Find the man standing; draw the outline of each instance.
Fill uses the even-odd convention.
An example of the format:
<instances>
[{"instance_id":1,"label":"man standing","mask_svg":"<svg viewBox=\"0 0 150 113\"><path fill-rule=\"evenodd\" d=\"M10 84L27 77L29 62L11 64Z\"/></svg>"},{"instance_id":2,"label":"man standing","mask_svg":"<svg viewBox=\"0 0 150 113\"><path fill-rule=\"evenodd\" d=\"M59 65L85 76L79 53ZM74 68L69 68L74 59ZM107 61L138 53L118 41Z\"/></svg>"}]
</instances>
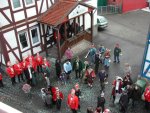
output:
<instances>
[{"instance_id":1,"label":"man standing","mask_svg":"<svg viewBox=\"0 0 150 113\"><path fill-rule=\"evenodd\" d=\"M149 110L150 102L150 86L148 86L145 91L144 93L145 101L145 106L146 110Z\"/></svg>"},{"instance_id":2,"label":"man standing","mask_svg":"<svg viewBox=\"0 0 150 113\"><path fill-rule=\"evenodd\" d=\"M92 44L89 50L88 55L90 59L90 64L91 64L95 63L95 59L96 49L94 44Z\"/></svg>"},{"instance_id":3,"label":"man standing","mask_svg":"<svg viewBox=\"0 0 150 113\"><path fill-rule=\"evenodd\" d=\"M80 78L81 76L81 72L83 68L83 66L81 61L78 56L73 63L73 70L74 70L76 75L76 79Z\"/></svg>"},{"instance_id":4,"label":"man standing","mask_svg":"<svg viewBox=\"0 0 150 113\"><path fill-rule=\"evenodd\" d=\"M65 52L65 55L68 61L69 60L71 63L71 59L73 58L73 52L69 46L68 48Z\"/></svg>"},{"instance_id":5,"label":"man standing","mask_svg":"<svg viewBox=\"0 0 150 113\"><path fill-rule=\"evenodd\" d=\"M22 64L17 61L19 60L16 60L16 64L14 64L14 68L16 75L17 73L18 78L18 82L20 82L20 76L23 82L24 81L23 74Z\"/></svg>"},{"instance_id":6,"label":"man standing","mask_svg":"<svg viewBox=\"0 0 150 113\"><path fill-rule=\"evenodd\" d=\"M102 112L104 112L105 106L105 100L103 91L99 97L98 95L97 102L97 108L100 107L102 108Z\"/></svg>"},{"instance_id":7,"label":"man standing","mask_svg":"<svg viewBox=\"0 0 150 113\"><path fill-rule=\"evenodd\" d=\"M107 75L105 71L106 70L101 70L98 74L99 79L101 87L102 92L104 89L104 85L105 87L104 83L106 79Z\"/></svg>"},{"instance_id":8,"label":"man standing","mask_svg":"<svg viewBox=\"0 0 150 113\"><path fill-rule=\"evenodd\" d=\"M38 73L42 72L42 68L43 60L42 55L41 57L39 53L38 52L35 59L36 61L37 67L37 71Z\"/></svg>"},{"instance_id":9,"label":"man standing","mask_svg":"<svg viewBox=\"0 0 150 113\"><path fill-rule=\"evenodd\" d=\"M121 53L121 47L120 49L119 44L116 44L115 48L114 49L114 63L117 63L115 62L120 63L120 61L119 57Z\"/></svg>"},{"instance_id":10,"label":"man standing","mask_svg":"<svg viewBox=\"0 0 150 113\"><path fill-rule=\"evenodd\" d=\"M75 90L73 89L72 89L70 94L68 96L68 101L67 102L68 106L72 111L72 113L77 113L79 102L78 98L75 94Z\"/></svg>"},{"instance_id":11,"label":"man standing","mask_svg":"<svg viewBox=\"0 0 150 113\"><path fill-rule=\"evenodd\" d=\"M61 107L61 103L63 99L63 93L60 91L59 90L57 86L56 88L56 92L54 93L52 98L53 98L54 103L56 103L56 106L59 111Z\"/></svg>"},{"instance_id":12,"label":"man standing","mask_svg":"<svg viewBox=\"0 0 150 113\"><path fill-rule=\"evenodd\" d=\"M63 64L63 66L64 70L67 76L67 79L70 79L70 74L72 70L72 66L69 60L67 61Z\"/></svg>"},{"instance_id":13,"label":"man standing","mask_svg":"<svg viewBox=\"0 0 150 113\"><path fill-rule=\"evenodd\" d=\"M15 72L13 66L11 66L11 62L9 60L7 63L8 68L7 66L6 71L8 75L9 75L11 79L12 85L16 84L15 75L16 77Z\"/></svg>"}]
</instances>

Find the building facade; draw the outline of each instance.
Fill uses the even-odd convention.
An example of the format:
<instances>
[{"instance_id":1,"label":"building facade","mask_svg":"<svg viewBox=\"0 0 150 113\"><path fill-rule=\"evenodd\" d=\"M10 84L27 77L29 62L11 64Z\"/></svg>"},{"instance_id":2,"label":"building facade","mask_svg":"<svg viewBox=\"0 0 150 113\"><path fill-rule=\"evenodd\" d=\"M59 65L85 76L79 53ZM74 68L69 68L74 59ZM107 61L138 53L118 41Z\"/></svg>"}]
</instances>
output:
<instances>
[{"instance_id":1,"label":"building facade","mask_svg":"<svg viewBox=\"0 0 150 113\"><path fill-rule=\"evenodd\" d=\"M1 39L0 44L1 52L0 59L1 64L6 65L6 61L11 61L13 65L17 59L18 60L21 61L23 57L27 57L28 54L34 55L38 52L44 52L46 48L48 48L52 47L55 43L54 37L53 35L53 31L52 27L45 24L44 23L44 27L41 23L38 23L37 19L50 8L58 2L60 0L0 0L0 37ZM89 4L95 6L97 5L97 1L96 3L95 0L91 0ZM85 28L86 29L87 29L91 26L90 25L88 21L86 21ZM95 10L94 15L94 24L96 24L96 17L97 13ZM88 14L85 14L85 19L86 19L90 18ZM46 37L43 31L45 30L46 34L47 32Z\"/></svg>"}]
</instances>

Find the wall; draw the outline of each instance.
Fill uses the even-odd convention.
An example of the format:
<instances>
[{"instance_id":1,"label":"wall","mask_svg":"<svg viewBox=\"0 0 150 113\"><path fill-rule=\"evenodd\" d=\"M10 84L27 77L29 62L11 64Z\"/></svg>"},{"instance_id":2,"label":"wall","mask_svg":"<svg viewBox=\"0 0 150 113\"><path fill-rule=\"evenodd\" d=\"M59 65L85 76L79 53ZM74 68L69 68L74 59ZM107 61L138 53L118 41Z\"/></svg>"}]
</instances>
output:
<instances>
[{"instance_id":1,"label":"wall","mask_svg":"<svg viewBox=\"0 0 150 113\"><path fill-rule=\"evenodd\" d=\"M130 11L143 8L147 6L147 0L135 0L137 1L133 0L123 0L122 12L124 13Z\"/></svg>"}]
</instances>

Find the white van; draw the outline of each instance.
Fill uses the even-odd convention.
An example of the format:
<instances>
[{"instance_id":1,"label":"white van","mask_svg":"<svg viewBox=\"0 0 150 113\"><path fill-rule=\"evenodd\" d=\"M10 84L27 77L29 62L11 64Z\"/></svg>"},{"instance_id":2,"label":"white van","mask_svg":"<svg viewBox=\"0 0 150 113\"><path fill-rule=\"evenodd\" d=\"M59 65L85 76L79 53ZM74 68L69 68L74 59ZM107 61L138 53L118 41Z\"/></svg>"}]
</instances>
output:
<instances>
[{"instance_id":1,"label":"white van","mask_svg":"<svg viewBox=\"0 0 150 113\"><path fill-rule=\"evenodd\" d=\"M106 18L103 16L97 16L97 20L98 30L106 28L108 26L108 22Z\"/></svg>"}]
</instances>

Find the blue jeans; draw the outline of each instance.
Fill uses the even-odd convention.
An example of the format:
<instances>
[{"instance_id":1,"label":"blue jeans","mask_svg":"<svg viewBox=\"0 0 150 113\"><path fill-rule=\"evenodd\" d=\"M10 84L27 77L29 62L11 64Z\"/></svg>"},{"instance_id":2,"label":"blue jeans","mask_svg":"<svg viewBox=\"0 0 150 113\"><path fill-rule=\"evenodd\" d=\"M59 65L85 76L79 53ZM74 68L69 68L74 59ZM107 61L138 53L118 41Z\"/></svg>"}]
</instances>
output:
<instances>
[{"instance_id":1,"label":"blue jeans","mask_svg":"<svg viewBox=\"0 0 150 113\"><path fill-rule=\"evenodd\" d=\"M120 62L119 57L120 56L115 56L114 54L114 61L117 62L115 61Z\"/></svg>"}]
</instances>

